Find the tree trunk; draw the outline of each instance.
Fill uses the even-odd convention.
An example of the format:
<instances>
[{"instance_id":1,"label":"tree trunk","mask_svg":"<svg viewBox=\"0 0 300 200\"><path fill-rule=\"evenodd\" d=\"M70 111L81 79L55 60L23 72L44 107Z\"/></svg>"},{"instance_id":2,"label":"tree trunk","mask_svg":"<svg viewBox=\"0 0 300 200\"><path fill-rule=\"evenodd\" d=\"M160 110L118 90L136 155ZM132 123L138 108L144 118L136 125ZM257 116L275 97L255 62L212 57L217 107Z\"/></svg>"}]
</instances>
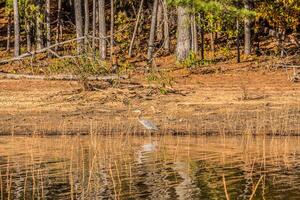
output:
<instances>
[{"instance_id":1,"label":"tree trunk","mask_svg":"<svg viewBox=\"0 0 300 200\"><path fill-rule=\"evenodd\" d=\"M198 54L198 40L197 38L198 34L196 21L195 16L195 14L192 14L191 17L191 27L192 43L192 51L196 54Z\"/></svg>"},{"instance_id":2,"label":"tree trunk","mask_svg":"<svg viewBox=\"0 0 300 200\"><path fill-rule=\"evenodd\" d=\"M251 20L250 18L246 18L244 22L245 39L244 50L244 52L246 55L250 55L251 53ZM251 0L245 0L245 9L250 10L250 6Z\"/></svg>"},{"instance_id":3,"label":"tree trunk","mask_svg":"<svg viewBox=\"0 0 300 200\"><path fill-rule=\"evenodd\" d=\"M163 0L162 6L163 5L164 22L164 48L168 53L170 50L170 45L169 28L169 22L168 11L167 4L166 0Z\"/></svg>"},{"instance_id":4,"label":"tree trunk","mask_svg":"<svg viewBox=\"0 0 300 200\"><path fill-rule=\"evenodd\" d=\"M259 32L255 32L254 36L255 46L255 52L256 56L261 56L260 47L260 41Z\"/></svg>"},{"instance_id":5,"label":"tree trunk","mask_svg":"<svg viewBox=\"0 0 300 200\"><path fill-rule=\"evenodd\" d=\"M210 36L211 50L213 58L214 60L215 56L215 48L214 33L212 32L211 31Z\"/></svg>"},{"instance_id":6,"label":"tree trunk","mask_svg":"<svg viewBox=\"0 0 300 200\"><path fill-rule=\"evenodd\" d=\"M114 58L114 0L111 0L111 16L110 31L110 57L112 64L112 66L116 66L117 62Z\"/></svg>"},{"instance_id":7,"label":"tree trunk","mask_svg":"<svg viewBox=\"0 0 300 200\"><path fill-rule=\"evenodd\" d=\"M201 29L201 33L200 31L201 37L201 60L204 61L205 60L204 51L205 50L204 47L205 49L204 43L205 39L204 41L204 34L205 36L204 32L204 28L202 26Z\"/></svg>"},{"instance_id":8,"label":"tree trunk","mask_svg":"<svg viewBox=\"0 0 300 200\"><path fill-rule=\"evenodd\" d=\"M46 44L46 45L48 48L51 44L51 28L50 13L50 0L46 0L46 41L47 39ZM48 56L50 56L49 54Z\"/></svg>"},{"instance_id":9,"label":"tree trunk","mask_svg":"<svg viewBox=\"0 0 300 200\"><path fill-rule=\"evenodd\" d=\"M205 34L204 29L204 24L202 24L203 22L203 17L204 19L203 13L200 13L199 16L199 18L201 22L200 27L201 43L201 48L200 46L201 50L201 59L203 62L205 58L204 53L204 49L205 51L204 46L204 40L205 42L204 37Z\"/></svg>"},{"instance_id":10,"label":"tree trunk","mask_svg":"<svg viewBox=\"0 0 300 200\"><path fill-rule=\"evenodd\" d=\"M74 0L75 19L76 23L76 30L77 38L79 38L83 37L83 30L82 13L81 0ZM83 40L78 40L77 43L77 52L80 53L82 52L83 46Z\"/></svg>"},{"instance_id":11,"label":"tree trunk","mask_svg":"<svg viewBox=\"0 0 300 200\"><path fill-rule=\"evenodd\" d=\"M30 28L31 29L30 25L30 21L27 19L25 19L25 28L26 36L27 48L27 52L30 52L31 50L31 41L30 30L31 32Z\"/></svg>"},{"instance_id":12,"label":"tree trunk","mask_svg":"<svg viewBox=\"0 0 300 200\"><path fill-rule=\"evenodd\" d=\"M151 62L152 60L154 46L155 34L157 18L158 1L159 0L154 0L152 14L151 26L150 31L150 35L148 45L148 51L147 56L148 62Z\"/></svg>"},{"instance_id":13,"label":"tree trunk","mask_svg":"<svg viewBox=\"0 0 300 200\"><path fill-rule=\"evenodd\" d=\"M20 34L19 17L18 0L14 0L13 2L14 16L14 56L16 57L20 55Z\"/></svg>"},{"instance_id":14,"label":"tree trunk","mask_svg":"<svg viewBox=\"0 0 300 200\"><path fill-rule=\"evenodd\" d=\"M163 22L162 24L163 20L163 6L160 0L158 0L157 16L157 28L156 26L157 32L156 30L157 35L156 36L158 41L162 41L163 37Z\"/></svg>"},{"instance_id":15,"label":"tree trunk","mask_svg":"<svg viewBox=\"0 0 300 200\"><path fill-rule=\"evenodd\" d=\"M240 63L240 42L239 27L239 21L237 18L236 22L237 36L236 42L237 48L237 62Z\"/></svg>"},{"instance_id":16,"label":"tree trunk","mask_svg":"<svg viewBox=\"0 0 300 200\"><path fill-rule=\"evenodd\" d=\"M62 0L58 0L58 4L57 17L57 24L56 28L57 28L56 32L56 36L55 41L56 44L59 43L60 39L60 34L62 34L61 19L61 12L62 4ZM58 50L58 46L56 46L55 49L56 52Z\"/></svg>"},{"instance_id":17,"label":"tree trunk","mask_svg":"<svg viewBox=\"0 0 300 200\"><path fill-rule=\"evenodd\" d=\"M85 41L86 50L87 52L88 38L87 38L89 31L89 2L88 0L84 0L84 3L85 17L84 32L85 38L86 36Z\"/></svg>"},{"instance_id":18,"label":"tree trunk","mask_svg":"<svg viewBox=\"0 0 300 200\"><path fill-rule=\"evenodd\" d=\"M133 56L132 55L132 50L134 42L137 32L140 20L143 7L144 0L141 0L138 13L137 15L136 22L134 29L133 35L131 41L129 49L129 57Z\"/></svg>"},{"instance_id":19,"label":"tree trunk","mask_svg":"<svg viewBox=\"0 0 300 200\"><path fill-rule=\"evenodd\" d=\"M280 56L282 59L284 56L284 43L286 35L286 31L287 30L284 29L280 30L280 31L278 35L279 39L277 40L279 40L279 44Z\"/></svg>"},{"instance_id":20,"label":"tree trunk","mask_svg":"<svg viewBox=\"0 0 300 200\"><path fill-rule=\"evenodd\" d=\"M36 16L36 46L37 50L39 50L43 48L42 33L42 21L41 8L42 6L40 1L37 2L38 6Z\"/></svg>"},{"instance_id":21,"label":"tree trunk","mask_svg":"<svg viewBox=\"0 0 300 200\"><path fill-rule=\"evenodd\" d=\"M7 33L7 42L6 49L9 53L10 49L11 37L11 35L12 18L12 13L11 10L8 14L8 18Z\"/></svg>"},{"instance_id":22,"label":"tree trunk","mask_svg":"<svg viewBox=\"0 0 300 200\"><path fill-rule=\"evenodd\" d=\"M191 42L190 24L189 19L190 21L189 13L188 9L182 6L177 7L178 19L177 42L177 60L181 61L185 59L189 56L191 48Z\"/></svg>"},{"instance_id":23,"label":"tree trunk","mask_svg":"<svg viewBox=\"0 0 300 200\"><path fill-rule=\"evenodd\" d=\"M93 16L92 23L92 37L93 35L92 42L92 49L93 59L95 59L95 53L96 55L95 49L95 45L96 29L96 0L93 0L93 6L92 4L93 8L92 15Z\"/></svg>"},{"instance_id":24,"label":"tree trunk","mask_svg":"<svg viewBox=\"0 0 300 200\"><path fill-rule=\"evenodd\" d=\"M96 16L95 14L96 18L96 32L95 30L96 36L99 35L99 0L98 1L96 0L96 8L95 6L96 10Z\"/></svg>"},{"instance_id":25,"label":"tree trunk","mask_svg":"<svg viewBox=\"0 0 300 200\"><path fill-rule=\"evenodd\" d=\"M42 42L42 38L41 23L40 16L39 13L36 17L36 49L39 50L43 48Z\"/></svg>"},{"instance_id":26,"label":"tree trunk","mask_svg":"<svg viewBox=\"0 0 300 200\"><path fill-rule=\"evenodd\" d=\"M99 16L99 38L100 36L99 44L100 58L101 60L105 60L106 59L107 49L106 34L106 30L105 13L105 0L99 0L98 4Z\"/></svg>"}]
</instances>

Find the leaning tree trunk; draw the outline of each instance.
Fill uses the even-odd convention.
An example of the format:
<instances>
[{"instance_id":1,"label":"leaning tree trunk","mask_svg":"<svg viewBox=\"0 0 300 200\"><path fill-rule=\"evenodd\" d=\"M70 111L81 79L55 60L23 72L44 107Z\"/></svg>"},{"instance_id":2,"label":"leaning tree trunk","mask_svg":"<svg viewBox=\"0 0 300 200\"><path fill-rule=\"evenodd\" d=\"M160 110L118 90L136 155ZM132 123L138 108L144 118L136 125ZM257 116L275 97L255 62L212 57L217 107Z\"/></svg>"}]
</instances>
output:
<instances>
[{"instance_id":1,"label":"leaning tree trunk","mask_svg":"<svg viewBox=\"0 0 300 200\"><path fill-rule=\"evenodd\" d=\"M247 55L250 55L251 53L251 19L247 17L244 22L245 39L244 49L244 53ZM250 10L250 6L251 0L245 0L245 9Z\"/></svg>"},{"instance_id":2,"label":"leaning tree trunk","mask_svg":"<svg viewBox=\"0 0 300 200\"><path fill-rule=\"evenodd\" d=\"M82 13L81 0L74 0L75 17L76 25L76 32L77 38L82 38L83 36L83 30ZM77 40L77 52L80 53L82 52L83 48L83 41L84 40L81 39Z\"/></svg>"},{"instance_id":3,"label":"leaning tree trunk","mask_svg":"<svg viewBox=\"0 0 300 200\"><path fill-rule=\"evenodd\" d=\"M141 12L142 14L144 0L141 0L138 12L136 19L136 21L135 25L134 30L130 44L129 51L128 55L129 55L130 58L132 55L132 50L135 39L137 32L141 16Z\"/></svg>"},{"instance_id":4,"label":"leaning tree trunk","mask_svg":"<svg viewBox=\"0 0 300 200\"><path fill-rule=\"evenodd\" d=\"M8 14L8 18L7 33L7 41L6 50L9 51L10 51L11 35L12 19L12 13L10 10Z\"/></svg>"},{"instance_id":5,"label":"leaning tree trunk","mask_svg":"<svg viewBox=\"0 0 300 200\"><path fill-rule=\"evenodd\" d=\"M170 44L169 27L169 22L168 11L167 4L166 0L163 0L162 6L163 5L164 22L164 48L168 53L170 50Z\"/></svg>"},{"instance_id":6,"label":"leaning tree trunk","mask_svg":"<svg viewBox=\"0 0 300 200\"><path fill-rule=\"evenodd\" d=\"M178 18L177 42L177 48L176 52L177 56L177 60L181 61L185 59L189 56L191 48L191 42L190 23L189 10L186 8L182 6L179 6L177 9Z\"/></svg>"},{"instance_id":7,"label":"leaning tree trunk","mask_svg":"<svg viewBox=\"0 0 300 200\"><path fill-rule=\"evenodd\" d=\"M150 62L152 61L154 45L155 35L156 27L157 17L158 1L159 0L154 0L152 14L151 26L150 33L149 41L148 46L148 52L147 54L148 62Z\"/></svg>"},{"instance_id":8,"label":"leaning tree trunk","mask_svg":"<svg viewBox=\"0 0 300 200\"><path fill-rule=\"evenodd\" d=\"M20 55L20 33L19 18L18 1L19 0L15 0L13 1L14 17L14 56L16 57Z\"/></svg>"},{"instance_id":9,"label":"leaning tree trunk","mask_svg":"<svg viewBox=\"0 0 300 200\"><path fill-rule=\"evenodd\" d=\"M46 0L46 44L47 48L49 48L51 44L51 28L50 13L50 0ZM48 56L50 56L49 53Z\"/></svg>"},{"instance_id":10,"label":"leaning tree trunk","mask_svg":"<svg viewBox=\"0 0 300 200\"><path fill-rule=\"evenodd\" d=\"M106 30L105 13L105 0L99 0L98 4L99 16L99 38L100 36L99 44L100 58L101 60L105 60L106 58L107 49L106 34Z\"/></svg>"}]
</instances>

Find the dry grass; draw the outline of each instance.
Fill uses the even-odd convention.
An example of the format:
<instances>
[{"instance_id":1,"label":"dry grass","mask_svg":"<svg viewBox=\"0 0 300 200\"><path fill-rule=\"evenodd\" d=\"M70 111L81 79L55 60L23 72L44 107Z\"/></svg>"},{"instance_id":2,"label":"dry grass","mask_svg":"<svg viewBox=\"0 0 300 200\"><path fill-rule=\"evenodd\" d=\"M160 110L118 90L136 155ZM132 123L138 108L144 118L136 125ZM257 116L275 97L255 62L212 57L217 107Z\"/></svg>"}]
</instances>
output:
<instances>
[{"instance_id":1,"label":"dry grass","mask_svg":"<svg viewBox=\"0 0 300 200\"><path fill-rule=\"evenodd\" d=\"M152 89L143 81L143 77L135 76L130 81L140 83L141 87L135 87L131 88L129 83L95 92L86 92L81 90L81 86L76 82L9 80L0 80L0 125L2 134L89 134L93 123L92 131L98 134L104 134L109 135L114 133L131 134L139 134L145 132L137 122L131 110L142 109L146 117L157 123L161 129L160 134L247 134L294 135L300 133L299 116L300 106L299 102L300 94L300 85L289 82L284 73L277 72L266 74L259 72L244 73L202 76L191 76L185 80L173 73L175 94L164 95L157 93L151 94Z\"/></svg>"}]
</instances>

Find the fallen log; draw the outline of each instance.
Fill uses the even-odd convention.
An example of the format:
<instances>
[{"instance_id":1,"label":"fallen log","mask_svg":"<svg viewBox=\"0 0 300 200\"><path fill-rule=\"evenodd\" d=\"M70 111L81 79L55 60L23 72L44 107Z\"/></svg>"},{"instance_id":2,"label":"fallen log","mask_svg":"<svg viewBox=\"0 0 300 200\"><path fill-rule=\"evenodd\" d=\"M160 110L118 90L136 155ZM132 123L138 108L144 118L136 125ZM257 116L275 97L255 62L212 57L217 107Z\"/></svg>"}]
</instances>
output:
<instances>
[{"instance_id":1,"label":"fallen log","mask_svg":"<svg viewBox=\"0 0 300 200\"><path fill-rule=\"evenodd\" d=\"M86 77L75 75L35 75L21 74L1 73L0 74L0 78L9 79L13 79L17 80L21 79L38 80L52 80L71 81L79 81L83 80L92 81L98 81L103 80L101 81L121 79L126 79L129 77L125 75L123 76L112 75L102 76L90 76Z\"/></svg>"}]
</instances>

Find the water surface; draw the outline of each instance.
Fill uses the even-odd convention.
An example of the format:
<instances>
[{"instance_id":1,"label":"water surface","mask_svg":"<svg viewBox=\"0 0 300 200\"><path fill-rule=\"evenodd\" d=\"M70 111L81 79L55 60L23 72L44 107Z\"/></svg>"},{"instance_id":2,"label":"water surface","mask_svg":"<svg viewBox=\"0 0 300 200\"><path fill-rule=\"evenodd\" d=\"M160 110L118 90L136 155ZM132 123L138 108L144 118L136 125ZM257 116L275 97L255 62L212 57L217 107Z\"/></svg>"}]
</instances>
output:
<instances>
[{"instance_id":1,"label":"water surface","mask_svg":"<svg viewBox=\"0 0 300 200\"><path fill-rule=\"evenodd\" d=\"M300 137L256 137L246 136L240 137L206 136L193 137L185 136L154 136L150 137L132 136L118 136L114 137L96 136L78 136L32 137L0 137L0 185L1 199L173 199L226 199L226 192L230 199L300 199Z\"/></svg>"}]
</instances>

